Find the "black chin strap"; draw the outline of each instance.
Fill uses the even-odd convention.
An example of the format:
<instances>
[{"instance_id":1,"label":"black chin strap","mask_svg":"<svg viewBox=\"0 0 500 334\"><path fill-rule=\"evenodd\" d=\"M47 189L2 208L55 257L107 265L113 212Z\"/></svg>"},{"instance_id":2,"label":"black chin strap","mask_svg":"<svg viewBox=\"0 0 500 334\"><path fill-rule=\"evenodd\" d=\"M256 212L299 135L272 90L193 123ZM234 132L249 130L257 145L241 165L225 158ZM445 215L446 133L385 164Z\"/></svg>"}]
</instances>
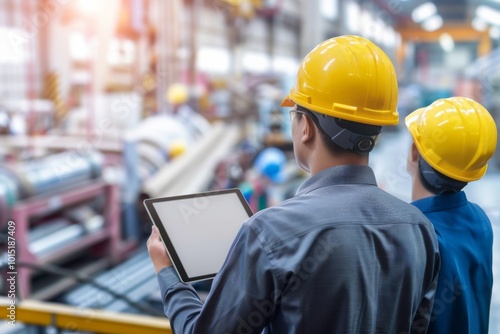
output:
<instances>
[{"instance_id":1,"label":"black chin strap","mask_svg":"<svg viewBox=\"0 0 500 334\"><path fill-rule=\"evenodd\" d=\"M420 156L419 159L419 176L422 183L427 190L435 194L439 194L448 192L455 193L459 191L464 188L467 184L467 182L459 181L448 177L439 172L433 168Z\"/></svg>"}]
</instances>

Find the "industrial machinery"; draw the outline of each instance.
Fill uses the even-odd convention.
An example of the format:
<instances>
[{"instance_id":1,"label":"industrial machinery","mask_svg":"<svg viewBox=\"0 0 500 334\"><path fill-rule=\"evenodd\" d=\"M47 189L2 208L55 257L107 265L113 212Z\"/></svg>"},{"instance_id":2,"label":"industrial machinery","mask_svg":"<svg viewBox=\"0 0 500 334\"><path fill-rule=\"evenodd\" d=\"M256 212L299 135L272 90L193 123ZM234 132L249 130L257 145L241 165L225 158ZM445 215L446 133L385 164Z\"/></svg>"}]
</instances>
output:
<instances>
[{"instance_id":1,"label":"industrial machinery","mask_svg":"<svg viewBox=\"0 0 500 334\"><path fill-rule=\"evenodd\" d=\"M83 308L102 309L110 311L133 313L153 313L157 315L161 315L161 305L156 311L149 311L142 308L135 307L126 301L119 298L114 294L127 295L127 298L135 302L141 302L144 306L146 300L154 293L159 297L157 281L153 265L145 248L141 248L139 251L121 264L99 274L95 278L95 282L109 287L115 294L102 290L90 283L83 284L72 290L66 293L60 298L63 303L76 306Z\"/></svg>"},{"instance_id":2,"label":"industrial machinery","mask_svg":"<svg viewBox=\"0 0 500 334\"><path fill-rule=\"evenodd\" d=\"M33 279L37 276L36 266L55 264L67 265L70 260L78 259L77 266L84 272L94 272L102 269L113 263L117 263L124 254L120 230L118 190L116 185L110 184L101 178L103 167L103 156L97 152L79 153L75 151L65 152L27 161L0 165L0 223L5 225L9 220L15 224L16 262L20 297L34 296L40 299L48 299L74 284L74 279L56 280L49 277L41 284L42 288L38 289ZM94 252L102 259L83 266L82 258ZM0 258L4 258L5 250L0 246ZM0 225L2 232L5 227Z\"/></svg>"},{"instance_id":3,"label":"industrial machinery","mask_svg":"<svg viewBox=\"0 0 500 334\"><path fill-rule=\"evenodd\" d=\"M61 153L47 156L41 159L36 159L28 161L8 164L0 164L0 206L1 210L0 221L4 223L8 220L9 210L17 202L28 198L55 192L59 192L75 187L88 181L100 177L102 173L103 156L97 152L91 152L84 154L79 154L75 151L68 151Z\"/></svg>"}]
</instances>

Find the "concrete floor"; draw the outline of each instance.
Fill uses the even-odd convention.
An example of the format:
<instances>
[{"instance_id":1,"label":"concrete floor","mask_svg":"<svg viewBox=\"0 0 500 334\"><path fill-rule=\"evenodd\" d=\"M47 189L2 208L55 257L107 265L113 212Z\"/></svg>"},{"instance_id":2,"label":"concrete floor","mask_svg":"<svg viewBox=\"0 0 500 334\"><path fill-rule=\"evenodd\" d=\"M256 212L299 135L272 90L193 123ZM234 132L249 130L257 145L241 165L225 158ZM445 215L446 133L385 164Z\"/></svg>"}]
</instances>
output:
<instances>
[{"instance_id":1,"label":"concrete floor","mask_svg":"<svg viewBox=\"0 0 500 334\"><path fill-rule=\"evenodd\" d=\"M383 133L376 148L372 153L370 159L370 163L376 174L379 186L394 195L408 202L411 200L410 185L410 178L406 171L406 161L411 141L408 131L400 129L402 131ZM469 200L481 206L485 211L491 220L494 232L493 267L494 283L490 314L490 333L500 333L500 169L491 162L489 168L486 174L481 180L471 183L466 186L465 191ZM500 158L500 154L497 154L497 158Z\"/></svg>"}]
</instances>

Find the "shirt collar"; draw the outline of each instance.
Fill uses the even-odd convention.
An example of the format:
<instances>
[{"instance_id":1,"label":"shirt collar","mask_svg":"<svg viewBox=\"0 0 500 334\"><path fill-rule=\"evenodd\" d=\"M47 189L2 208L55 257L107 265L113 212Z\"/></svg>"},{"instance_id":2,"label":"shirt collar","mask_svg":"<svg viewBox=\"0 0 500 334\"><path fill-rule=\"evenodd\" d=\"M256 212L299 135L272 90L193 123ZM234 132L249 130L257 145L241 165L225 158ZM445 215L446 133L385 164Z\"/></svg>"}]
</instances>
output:
<instances>
[{"instance_id":1,"label":"shirt collar","mask_svg":"<svg viewBox=\"0 0 500 334\"><path fill-rule=\"evenodd\" d=\"M423 212L423 213L437 211L442 211L462 206L468 202L465 192L461 191L460 192L454 193L441 194L425 198L413 202L411 203Z\"/></svg>"},{"instance_id":2,"label":"shirt collar","mask_svg":"<svg viewBox=\"0 0 500 334\"><path fill-rule=\"evenodd\" d=\"M358 184L377 185L375 176L373 171L369 166L359 165L344 165L340 166L337 166L325 169L312 176L303 183L297 191L296 195L304 194L324 186L339 184Z\"/></svg>"}]
</instances>

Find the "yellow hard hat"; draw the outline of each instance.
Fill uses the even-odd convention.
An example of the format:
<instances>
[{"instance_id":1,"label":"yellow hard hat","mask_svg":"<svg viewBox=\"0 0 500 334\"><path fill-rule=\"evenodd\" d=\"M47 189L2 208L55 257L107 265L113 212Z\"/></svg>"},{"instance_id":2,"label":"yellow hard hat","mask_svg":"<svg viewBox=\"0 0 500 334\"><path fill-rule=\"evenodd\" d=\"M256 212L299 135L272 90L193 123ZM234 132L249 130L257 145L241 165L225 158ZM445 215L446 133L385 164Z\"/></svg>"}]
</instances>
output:
<instances>
[{"instance_id":1,"label":"yellow hard hat","mask_svg":"<svg viewBox=\"0 0 500 334\"><path fill-rule=\"evenodd\" d=\"M181 155L187 150L187 146L188 146L185 140L181 139L175 139L170 142L168 146L168 153L170 158L175 158Z\"/></svg>"},{"instance_id":2,"label":"yellow hard hat","mask_svg":"<svg viewBox=\"0 0 500 334\"><path fill-rule=\"evenodd\" d=\"M172 104L180 104L185 103L188 99L188 91L186 86L182 84L173 84L168 88L166 96L168 102Z\"/></svg>"},{"instance_id":3,"label":"yellow hard hat","mask_svg":"<svg viewBox=\"0 0 500 334\"><path fill-rule=\"evenodd\" d=\"M280 105L291 107L296 104L308 109L330 116L360 123L380 126L385 125L398 125L399 117L396 109L398 97L397 79L394 67L388 56L377 46L367 39L359 36L346 35L326 40L315 47L303 60L299 68L294 87Z\"/></svg>"},{"instance_id":4,"label":"yellow hard hat","mask_svg":"<svg viewBox=\"0 0 500 334\"><path fill-rule=\"evenodd\" d=\"M488 161L495 152L497 141L497 128L491 115L482 105L471 99L463 97L453 97L437 100L427 107L416 110L405 118L406 125L422 158L432 167L439 172L453 179L465 182L478 180L486 173Z\"/></svg>"}]
</instances>

